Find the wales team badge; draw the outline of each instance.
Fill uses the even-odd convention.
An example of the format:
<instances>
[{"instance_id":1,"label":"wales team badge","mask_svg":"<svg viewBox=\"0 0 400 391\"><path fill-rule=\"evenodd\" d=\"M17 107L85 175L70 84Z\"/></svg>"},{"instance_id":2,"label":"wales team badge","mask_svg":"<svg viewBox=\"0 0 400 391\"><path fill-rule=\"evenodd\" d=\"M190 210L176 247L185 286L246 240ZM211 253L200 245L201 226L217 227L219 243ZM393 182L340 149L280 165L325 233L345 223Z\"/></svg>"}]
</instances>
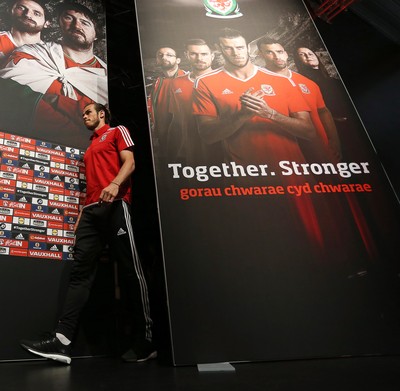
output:
<instances>
[{"instance_id":1,"label":"wales team badge","mask_svg":"<svg viewBox=\"0 0 400 391\"><path fill-rule=\"evenodd\" d=\"M263 91L266 96L275 96L276 94L272 86L271 85L263 84L261 86L261 90Z\"/></svg>"},{"instance_id":2,"label":"wales team badge","mask_svg":"<svg viewBox=\"0 0 400 391\"><path fill-rule=\"evenodd\" d=\"M309 89L305 84L301 84L299 83L298 85L300 88L303 94L309 94L311 93Z\"/></svg>"},{"instance_id":3,"label":"wales team badge","mask_svg":"<svg viewBox=\"0 0 400 391\"><path fill-rule=\"evenodd\" d=\"M236 0L204 0L204 5L207 11L206 16L216 18L236 18L244 15L240 12L239 7Z\"/></svg>"}]
</instances>

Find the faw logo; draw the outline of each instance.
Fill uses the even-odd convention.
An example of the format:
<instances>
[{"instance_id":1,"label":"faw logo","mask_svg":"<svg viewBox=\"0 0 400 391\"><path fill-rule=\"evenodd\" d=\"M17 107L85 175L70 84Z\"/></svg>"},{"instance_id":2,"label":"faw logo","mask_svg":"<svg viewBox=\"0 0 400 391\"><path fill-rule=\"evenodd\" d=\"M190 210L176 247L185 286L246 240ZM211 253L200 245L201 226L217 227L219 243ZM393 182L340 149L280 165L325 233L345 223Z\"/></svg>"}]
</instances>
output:
<instances>
[{"instance_id":1,"label":"faw logo","mask_svg":"<svg viewBox=\"0 0 400 391\"><path fill-rule=\"evenodd\" d=\"M236 0L204 0L204 5L207 12L205 16L216 18L235 18L243 16L243 14L239 12L239 7Z\"/></svg>"},{"instance_id":2,"label":"faw logo","mask_svg":"<svg viewBox=\"0 0 400 391\"><path fill-rule=\"evenodd\" d=\"M261 90L263 91L265 95L270 96L275 96L276 94L272 86L271 85L263 84L261 86Z\"/></svg>"}]
</instances>

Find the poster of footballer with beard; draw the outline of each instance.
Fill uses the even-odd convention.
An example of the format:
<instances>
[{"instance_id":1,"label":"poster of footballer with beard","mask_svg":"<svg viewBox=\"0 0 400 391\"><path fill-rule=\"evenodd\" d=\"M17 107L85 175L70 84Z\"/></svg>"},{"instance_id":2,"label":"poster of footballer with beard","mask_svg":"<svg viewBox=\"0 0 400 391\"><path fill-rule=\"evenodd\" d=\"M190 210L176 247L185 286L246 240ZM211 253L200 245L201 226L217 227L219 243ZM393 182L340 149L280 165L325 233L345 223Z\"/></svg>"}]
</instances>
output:
<instances>
[{"instance_id":1,"label":"poster of footballer with beard","mask_svg":"<svg viewBox=\"0 0 400 391\"><path fill-rule=\"evenodd\" d=\"M399 291L399 253L396 243L399 233L399 205L362 124L340 79L338 72L303 3L295 0L168 0L136 1L139 33L157 189L164 260L167 282L174 363L178 365L211 362L272 360L366 354L399 351L399 315L396 304Z\"/></svg>"}]
</instances>

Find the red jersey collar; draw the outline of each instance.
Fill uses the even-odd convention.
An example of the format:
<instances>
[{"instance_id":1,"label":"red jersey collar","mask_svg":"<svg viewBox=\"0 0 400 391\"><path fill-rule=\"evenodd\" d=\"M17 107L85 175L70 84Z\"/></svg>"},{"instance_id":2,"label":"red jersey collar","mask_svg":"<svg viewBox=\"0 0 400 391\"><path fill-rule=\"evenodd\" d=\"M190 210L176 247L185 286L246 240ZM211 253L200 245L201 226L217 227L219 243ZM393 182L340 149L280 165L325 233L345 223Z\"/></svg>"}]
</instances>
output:
<instances>
[{"instance_id":1,"label":"red jersey collar","mask_svg":"<svg viewBox=\"0 0 400 391\"><path fill-rule=\"evenodd\" d=\"M110 128L110 126L109 124L105 124L105 125L93 132L92 136L89 138L92 140L101 136Z\"/></svg>"}]
</instances>

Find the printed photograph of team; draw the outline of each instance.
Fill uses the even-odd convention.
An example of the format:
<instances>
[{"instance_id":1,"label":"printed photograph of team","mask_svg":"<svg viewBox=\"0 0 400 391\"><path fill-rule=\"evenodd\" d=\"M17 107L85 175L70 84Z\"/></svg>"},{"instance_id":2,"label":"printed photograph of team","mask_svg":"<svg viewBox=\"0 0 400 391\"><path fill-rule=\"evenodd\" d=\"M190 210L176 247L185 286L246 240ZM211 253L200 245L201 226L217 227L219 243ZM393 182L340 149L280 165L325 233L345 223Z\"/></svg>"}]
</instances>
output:
<instances>
[{"instance_id":1,"label":"printed photograph of team","mask_svg":"<svg viewBox=\"0 0 400 391\"><path fill-rule=\"evenodd\" d=\"M104 10L101 2L79 1L8 0L1 2L0 37L0 98L2 102L0 113L0 129L70 146L72 139L75 147L84 148L88 146L90 135L82 124L81 115L82 109L89 103L96 102L104 105L108 102L107 87L107 65L95 52L105 56L104 25L102 18Z\"/></svg>"},{"instance_id":2,"label":"printed photograph of team","mask_svg":"<svg viewBox=\"0 0 400 391\"><path fill-rule=\"evenodd\" d=\"M255 65L250 55L248 41L242 32L228 28L220 29L215 45L200 38L186 40L183 46L183 57L180 50L172 45L159 48L156 54L156 64L161 72L149 90L148 103L154 148L157 156L168 157L168 162L177 160L187 163L209 163L211 159L254 164L268 160L292 159L303 161L306 154L311 161L339 161L342 155L340 141L334 119L318 84L288 66L288 56L283 43L266 35L257 40L258 51L257 55L263 62L262 66ZM181 57L185 59L187 66L181 69ZM314 67L313 63L305 61L305 66ZM215 66L217 55L219 61L223 66ZM221 155L215 156L217 150Z\"/></svg>"},{"instance_id":3,"label":"printed photograph of team","mask_svg":"<svg viewBox=\"0 0 400 391\"><path fill-rule=\"evenodd\" d=\"M338 129L353 130L348 128L349 108L345 114L339 110L345 103L335 102L344 95L343 85L338 90L329 86L341 84L340 80L328 73L318 56L302 42L291 43L292 51L286 50L286 43L268 33L250 42L245 33L236 29L223 27L218 32L213 43L200 38L192 38L179 45L161 45L155 54L155 64L160 72L152 85L148 89L148 107L156 168L160 182L168 183L168 164L177 163L191 166L233 163L243 166L265 164L269 167L277 167L280 161L303 163L327 163L333 166L352 157L343 155L342 144ZM378 254L371 230L362 206L354 194L329 195L330 199L310 194L283 200L281 218L301 230L313 249L315 258L337 258L336 249L345 249L351 259L375 258ZM322 174L304 177L295 175L281 176L270 176L263 181L270 185L301 186L306 182L315 183L325 180L330 184L346 182L342 177ZM253 185L259 183L257 178L248 177L230 178L240 185ZM264 213L275 206L263 204ZM346 143L352 136L346 135ZM331 102L332 108L327 105L326 101Z\"/></svg>"}]
</instances>

